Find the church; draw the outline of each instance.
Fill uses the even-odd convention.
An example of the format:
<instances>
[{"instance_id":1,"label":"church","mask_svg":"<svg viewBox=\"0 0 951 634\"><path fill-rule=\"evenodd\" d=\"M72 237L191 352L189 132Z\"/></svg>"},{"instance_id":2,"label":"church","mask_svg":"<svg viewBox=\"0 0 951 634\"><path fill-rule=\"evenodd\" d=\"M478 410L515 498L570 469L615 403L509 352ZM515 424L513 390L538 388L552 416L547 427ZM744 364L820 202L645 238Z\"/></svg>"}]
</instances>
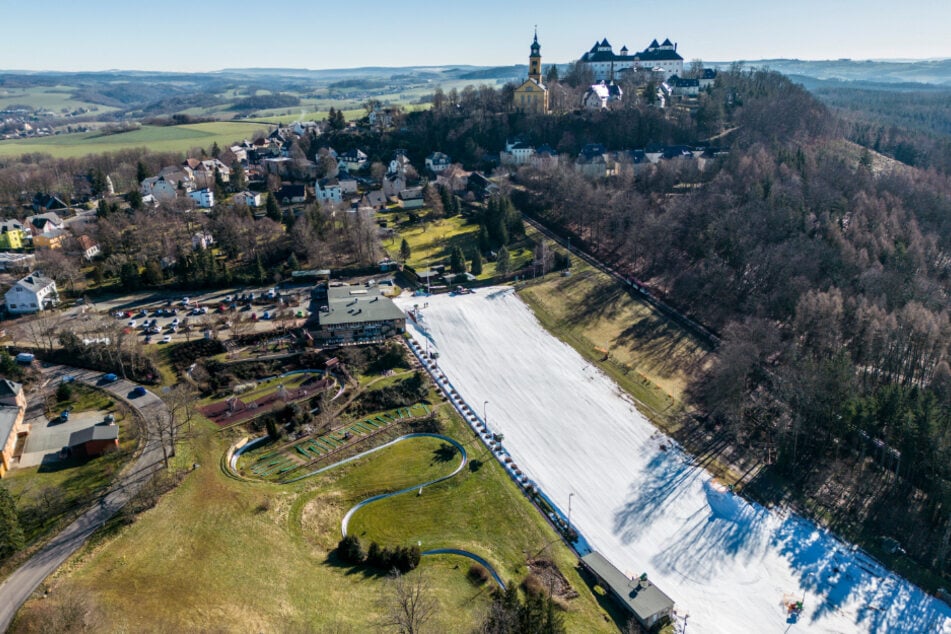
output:
<instances>
[{"instance_id":1,"label":"church","mask_svg":"<svg viewBox=\"0 0 951 634\"><path fill-rule=\"evenodd\" d=\"M516 109L524 112L543 113L548 112L549 104L549 97L548 88L542 83L542 72L540 48L536 30L533 42L530 50L528 78L514 90L514 105Z\"/></svg>"}]
</instances>

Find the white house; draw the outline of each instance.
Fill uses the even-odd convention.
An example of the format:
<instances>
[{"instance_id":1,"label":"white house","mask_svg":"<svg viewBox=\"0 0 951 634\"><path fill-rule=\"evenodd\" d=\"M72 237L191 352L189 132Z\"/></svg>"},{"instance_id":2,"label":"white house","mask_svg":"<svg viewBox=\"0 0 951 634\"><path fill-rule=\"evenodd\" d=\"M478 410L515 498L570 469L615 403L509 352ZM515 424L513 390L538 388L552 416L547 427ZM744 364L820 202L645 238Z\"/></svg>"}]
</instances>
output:
<instances>
[{"instance_id":1,"label":"white house","mask_svg":"<svg viewBox=\"0 0 951 634\"><path fill-rule=\"evenodd\" d=\"M208 209L214 207L214 192L208 189L198 189L200 190L189 191L188 196L195 202L198 207Z\"/></svg>"},{"instance_id":2,"label":"white house","mask_svg":"<svg viewBox=\"0 0 951 634\"><path fill-rule=\"evenodd\" d=\"M368 160L368 156L362 151L358 149L351 149L337 157L338 162L343 164L347 170L358 170L366 164Z\"/></svg>"},{"instance_id":3,"label":"white house","mask_svg":"<svg viewBox=\"0 0 951 634\"><path fill-rule=\"evenodd\" d=\"M100 247L90 236L84 234L76 238L85 260L90 261L97 255L100 253Z\"/></svg>"},{"instance_id":4,"label":"white house","mask_svg":"<svg viewBox=\"0 0 951 634\"><path fill-rule=\"evenodd\" d=\"M390 161L387 172L388 175L398 175L402 176L405 175L407 168L411 166L410 161L406 155L404 150L398 150L395 151L394 158Z\"/></svg>"},{"instance_id":5,"label":"white house","mask_svg":"<svg viewBox=\"0 0 951 634\"><path fill-rule=\"evenodd\" d=\"M214 245L215 241L211 233L203 231L193 234L192 239L193 250L202 250L207 249Z\"/></svg>"},{"instance_id":6,"label":"white house","mask_svg":"<svg viewBox=\"0 0 951 634\"><path fill-rule=\"evenodd\" d=\"M32 232L33 236L44 235L53 235L57 232L65 229L65 224L61 217L54 212L47 212L27 217L25 221L26 227Z\"/></svg>"},{"instance_id":7,"label":"white house","mask_svg":"<svg viewBox=\"0 0 951 634\"><path fill-rule=\"evenodd\" d=\"M333 177L317 180L315 190L317 200L321 202L327 202L338 203L342 201L342 190L339 181Z\"/></svg>"},{"instance_id":8,"label":"white house","mask_svg":"<svg viewBox=\"0 0 951 634\"><path fill-rule=\"evenodd\" d=\"M500 154L500 162L505 165L524 165L529 163L535 152L535 148L529 144L516 139L516 140L507 141L505 149Z\"/></svg>"},{"instance_id":9,"label":"white house","mask_svg":"<svg viewBox=\"0 0 951 634\"><path fill-rule=\"evenodd\" d=\"M425 158L425 165L427 169L436 174L440 173L446 169L451 165L451 158L447 155L441 152L436 151Z\"/></svg>"},{"instance_id":10,"label":"white house","mask_svg":"<svg viewBox=\"0 0 951 634\"><path fill-rule=\"evenodd\" d=\"M665 79L673 75L683 75L683 58L677 51L677 44L666 39L660 45L655 38L646 49L640 52L630 53L626 46L622 47L619 54L615 54L610 43L605 39L600 42L596 42L593 47L580 58L579 62L589 69L596 81L609 80L623 71L650 69L663 72Z\"/></svg>"},{"instance_id":11,"label":"white house","mask_svg":"<svg viewBox=\"0 0 951 634\"><path fill-rule=\"evenodd\" d=\"M611 103L621 101L622 97L622 92L621 87L611 80L610 84L603 81L589 87L582 97L582 107L586 109L591 109L596 110L603 109L607 109Z\"/></svg>"},{"instance_id":12,"label":"white house","mask_svg":"<svg viewBox=\"0 0 951 634\"><path fill-rule=\"evenodd\" d=\"M5 305L8 312L12 314L22 314L38 312L55 306L59 300L55 282L34 272L15 283L5 294Z\"/></svg>"},{"instance_id":13,"label":"white house","mask_svg":"<svg viewBox=\"0 0 951 634\"><path fill-rule=\"evenodd\" d=\"M263 197L260 193L249 191L242 191L235 195L235 203L243 205L253 208L259 207L263 204Z\"/></svg>"}]
</instances>

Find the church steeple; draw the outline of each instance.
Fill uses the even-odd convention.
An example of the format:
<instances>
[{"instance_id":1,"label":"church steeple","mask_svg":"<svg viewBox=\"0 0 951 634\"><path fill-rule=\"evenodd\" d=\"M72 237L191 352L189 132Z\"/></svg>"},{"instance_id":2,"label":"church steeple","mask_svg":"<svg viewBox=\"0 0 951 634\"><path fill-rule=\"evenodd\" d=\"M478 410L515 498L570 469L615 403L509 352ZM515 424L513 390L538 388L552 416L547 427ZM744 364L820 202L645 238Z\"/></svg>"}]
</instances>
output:
<instances>
[{"instance_id":1,"label":"church steeple","mask_svg":"<svg viewBox=\"0 0 951 634\"><path fill-rule=\"evenodd\" d=\"M541 76L542 72L541 67L541 63L540 44L538 43L537 32L537 26L536 28L533 42L531 45L531 51L529 59L529 69L528 78L537 82L537 83L541 83Z\"/></svg>"}]
</instances>

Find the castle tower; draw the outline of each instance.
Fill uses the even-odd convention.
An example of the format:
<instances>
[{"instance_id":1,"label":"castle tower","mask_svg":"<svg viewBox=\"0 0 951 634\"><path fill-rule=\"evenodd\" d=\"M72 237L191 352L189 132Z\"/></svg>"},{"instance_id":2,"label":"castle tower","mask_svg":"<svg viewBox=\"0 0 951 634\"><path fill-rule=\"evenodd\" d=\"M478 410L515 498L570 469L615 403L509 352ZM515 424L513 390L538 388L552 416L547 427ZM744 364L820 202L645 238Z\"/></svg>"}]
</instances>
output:
<instances>
[{"instance_id":1,"label":"castle tower","mask_svg":"<svg viewBox=\"0 0 951 634\"><path fill-rule=\"evenodd\" d=\"M531 51L529 59L529 67L528 78L541 84L542 77L541 62L540 45L537 38L537 29L536 29L533 42L531 46Z\"/></svg>"}]
</instances>

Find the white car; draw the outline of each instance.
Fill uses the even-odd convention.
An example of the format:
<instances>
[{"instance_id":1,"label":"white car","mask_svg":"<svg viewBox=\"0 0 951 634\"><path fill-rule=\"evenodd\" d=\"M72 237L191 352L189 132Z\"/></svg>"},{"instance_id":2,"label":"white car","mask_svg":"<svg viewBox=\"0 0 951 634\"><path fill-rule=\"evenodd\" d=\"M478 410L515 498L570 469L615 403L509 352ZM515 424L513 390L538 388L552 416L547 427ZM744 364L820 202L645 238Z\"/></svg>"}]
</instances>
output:
<instances>
[{"instance_id":1,"label":"white car","mask_svg":"<svg viewBox=\"0 0 951 634\"><path fill-rule=\"evenodd\" d=\"M172 335L165 335L160 341L160 343L167 344L171 343L172 339Z\"/></svg>"},{"instance_id":2,"label":"white car","mask_svg":"<svg viewBox=\"0 0 951 634\"><path fill-rule=\"evenodd\" d=\"M128 322L128 326L131 328L135 328L137 324L136 320L133 319Z\"/></svg>"}]
</instances>

